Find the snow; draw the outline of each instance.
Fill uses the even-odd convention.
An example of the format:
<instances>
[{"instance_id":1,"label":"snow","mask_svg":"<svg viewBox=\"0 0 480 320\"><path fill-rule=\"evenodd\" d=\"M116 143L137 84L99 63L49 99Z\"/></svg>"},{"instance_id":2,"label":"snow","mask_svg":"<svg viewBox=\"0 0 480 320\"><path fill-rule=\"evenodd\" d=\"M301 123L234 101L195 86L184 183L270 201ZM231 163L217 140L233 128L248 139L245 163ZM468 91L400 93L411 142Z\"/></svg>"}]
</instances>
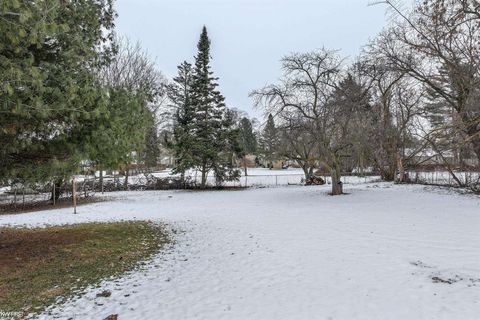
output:
<instances>
[{"instance_id":1,"label":"snow","mask_svg":"<svg viewBox=\"0 0 480 320\"><path fill-rule=\"evenodd\" d=\"M233 191L205 192L180 191L116 193L116 201L90 204L78 208L79 215L72 215L70 208L16 215L0 216L0 225L22 226L38 226L96 221L111 221L138 219L165 223L177 231L172 247L154 257L146 266L121 278L104 281L100 288L91 288L82 296L51 308L50 312L60 319L102 319L111 314L119 314L119 319L420 319L478 319L480 305L480 198L448 193L419 186L398 186L382 183L344 186L349 195L333 197L327 195L330 186L310 187L297 186ZM97 298L95 294L104 289L111 290L111 298ZM42 314L40 319L52 319L50 314ZM451 279L452 284L439 282Z\"/></svg>"}]
</instances>

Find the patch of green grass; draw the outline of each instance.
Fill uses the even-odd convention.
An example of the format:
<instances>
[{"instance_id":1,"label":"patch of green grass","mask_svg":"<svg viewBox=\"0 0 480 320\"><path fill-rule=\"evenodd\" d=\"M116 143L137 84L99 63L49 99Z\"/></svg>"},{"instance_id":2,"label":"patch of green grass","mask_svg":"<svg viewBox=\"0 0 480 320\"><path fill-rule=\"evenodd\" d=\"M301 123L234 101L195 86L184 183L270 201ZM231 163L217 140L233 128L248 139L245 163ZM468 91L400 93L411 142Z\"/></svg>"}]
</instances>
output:
<instances>
[{"instance_id":1,"label":"patch of green grass","mask_svg":"<svg viewBox=\"0 0 480 320\"><path fill-rule=\"evenodd\" d=\"M103 279L121 274L133 269L140 263L159 251L161 247L169 242L168 236L160 226L147 222L123 222L119 223L94 223L33 229L0 228L0 310L4 312L38 312L56 301L60 297L66 298L90 285L99 283Z\"/></svg>"}]
</instances>

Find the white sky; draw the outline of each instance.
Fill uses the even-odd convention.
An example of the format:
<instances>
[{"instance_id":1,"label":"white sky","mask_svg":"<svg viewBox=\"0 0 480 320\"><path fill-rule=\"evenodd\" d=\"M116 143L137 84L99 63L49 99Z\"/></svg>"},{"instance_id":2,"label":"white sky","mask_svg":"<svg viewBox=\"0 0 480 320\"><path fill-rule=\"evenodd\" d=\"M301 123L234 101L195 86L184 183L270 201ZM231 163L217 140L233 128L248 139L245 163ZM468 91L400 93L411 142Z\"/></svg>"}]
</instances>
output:
<instances>
[{"instance_id":1,"label":"white sky","mask_svg":"<svg viewBox=\"0 0 480 320\"><path fill-rule=\"evenodd\" d=\"M185 60L192 62L196 51L196 45L203 25L207 26L212 42L213 70L216 76L220 78L220 88L225 97L229 106L245 110L253 116L261 116L262 110L253 110L252 101L247 97L250 91L276 81L281 75L279 60L284 55L293 52L304 52L314 50L323 46L334 49L341 49L342 54L353 58L359 53L361 46L365 44L388 24L384 5L368 6L369 0L121 0L117 0L116 7L119 16L117 20L117 30L119 34L141 42L142 46L156 61L159 68L166 76L171 77L176 74L176 66Z\"/></svg>"}]
</instances>

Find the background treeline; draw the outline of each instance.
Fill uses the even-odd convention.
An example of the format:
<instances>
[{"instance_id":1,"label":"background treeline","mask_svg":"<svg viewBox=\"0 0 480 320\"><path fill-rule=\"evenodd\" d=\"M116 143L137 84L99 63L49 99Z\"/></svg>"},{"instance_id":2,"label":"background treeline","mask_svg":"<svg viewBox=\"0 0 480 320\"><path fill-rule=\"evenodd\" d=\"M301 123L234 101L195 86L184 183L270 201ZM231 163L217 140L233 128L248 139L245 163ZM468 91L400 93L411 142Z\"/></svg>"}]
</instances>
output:
<instances>
[{"instance_id":1,"label":"background treeline","mask_svg":"<svg viewBox=\"0 0 480 320\"><path fill-rule=\"evenodd\" d=\"M74 1L70 0L27 1L7 0L0 3L0 185L11 186L25 193L25 188L43 190L50 187L54 202L65 190L74 175L100 176L97 184L103 192L103 172L113 172L115 176L115 187L129 188L129 173L157 169L162 157L175 158L166 165L173 165L182 178L192 170L199 170L201 177L200 187L206 188L208 174L215 176L216 185L238 178L239 172L236 168L236 161L248 152L255 152L256 143L251 122L245 115L226 106L210 67L210 41L205 27L202 32L194 65L185 62L179 68L179 76L168 82L156 68L155 64L139 45L115 36L115 13L112 0ZM117 182L120 175L123 182Z\"/></svg>"},{"instance_id":2,"label":"background treeline","mask_svg":"<svg viewBox=\"0 0 480 320\"><path fill-rule=\"evenodd\" d=\"M342 194L341 175L347 173L378 172L384 180L402 182L410 181L412 170L440 169L447 172L456 185L479 190L480 128L480 4L478 0L427 0L420 2L408 13L393 1L382 1L389 9L392 19L387 28L368 44L354 61L343 58L338 51L325 48L311 52L290 54L281 60L283 76L278 82L253 91L251 95L255 105L266 114L264 121L249 118L244 112L227 106L211 67L210 41L206 27L202 30L194 61L180 63L177 75L171 80L165 79L150 58L140 47L114 35L115 12L111 0L76 1L72 0L25 1L4 0L0 6L0 185L33 185L47 183L53 184L52 196L58 197L63 184L76 174L99 172L101 185L103 172L111 170L121 177L123 188L128 189L130 171L158 169L160 164L172 167L186 186L193 172L199 175L199 187L206 188L209 175L213 175L216 185L238 178L242 166L246 175L248 166L295 165L303 169L307 181L318 173L332 176L332 194Z\"/></svg>"},{"instance_id":3,"label":"background treeline","mask_svg":"<svg viewBox=\"0 0 480 320\"><path fill-rule=\"evenodd\" d=\"M323 49L308 53L291 54L282 59L283 77L279 82L251 92L256 104L265 109L267 114L273 114L277 125L276 152L296 162L304 169L306 176L313 174L315 169L320 167L331 174L334 181L332 194L341 194L340 174L354 170L377 170L385 181L407 182L410 178L407 171L414 170L437 169L447 171L456 185L479 190L480 136L480 2L476 0L427 0L417 3L412 11L406 12L394 1L381 1L388 6L392 18L390 26L364 47L359 57L349 64L336 50Z\"/></svg>"}]
</instances>

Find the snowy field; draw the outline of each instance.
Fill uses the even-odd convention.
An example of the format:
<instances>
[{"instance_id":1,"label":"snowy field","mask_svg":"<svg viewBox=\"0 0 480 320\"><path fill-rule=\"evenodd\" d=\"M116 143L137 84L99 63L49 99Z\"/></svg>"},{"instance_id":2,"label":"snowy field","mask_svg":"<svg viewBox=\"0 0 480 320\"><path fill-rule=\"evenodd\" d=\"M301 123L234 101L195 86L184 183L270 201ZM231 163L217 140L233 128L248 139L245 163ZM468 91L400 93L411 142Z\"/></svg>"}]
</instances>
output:
<instances>
[{"instance_id":1,"label":"snowy field","mask_svg":"<svg viewBox=\"0 0 480 320\"><path fill-rule=\"evenodd\" d=\"M397 186L382 184L346 185L349 195L334 197L326 196L329 186L305 187L296 186L236 191L210 192L176 191L168 192L128 192L114 194L118 199L113 202L97 203L79 207L79 214L72 215L70 208L0 217L0 225L27 226L132 219L146 219L166 223L176 230L176 244L139 270L119 279L105 281L100 288L88 289L85 295L49 310L60 319L102 319L111 314L118 314L120 319L300 319L457 319L461 320L480 319L480 201L479 197L451 194L444 190L429 189L419 186ZM113 291L111 298L95 297L96 293L105 289ZM41 319L52 319L51 315L43 314Z\"/></svg>"}]
</instances>

